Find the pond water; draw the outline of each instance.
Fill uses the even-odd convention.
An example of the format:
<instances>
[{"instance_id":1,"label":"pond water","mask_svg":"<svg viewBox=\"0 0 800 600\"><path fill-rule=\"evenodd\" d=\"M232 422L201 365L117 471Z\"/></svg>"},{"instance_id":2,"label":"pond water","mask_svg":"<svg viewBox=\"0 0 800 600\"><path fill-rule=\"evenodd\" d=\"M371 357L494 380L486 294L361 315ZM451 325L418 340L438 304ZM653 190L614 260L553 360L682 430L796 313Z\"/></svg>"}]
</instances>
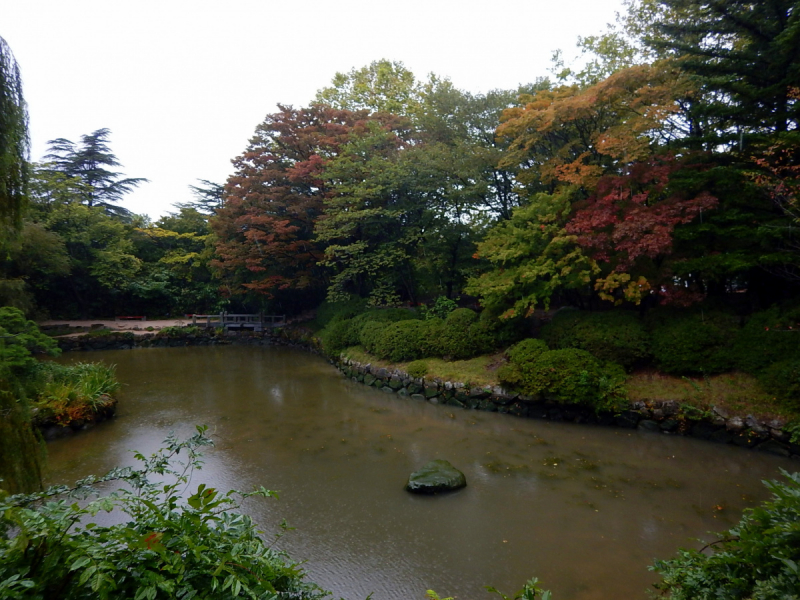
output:
<instances>
[{"instance_id":1,"label":"pond water","mask_svg":"<svg viewBox=\"0 0 800 600\"><path fill-rule=\"evenodd\" d=\"M706 532L724 530L738 521L742 510L769 496L760 481L779 477L779 469L796 470L796 463L778 457L697 440L627 430L546 422L433 405L347 381L323 358L284 348L234 346L150 349L64 355L61 361L104 361L116 364L118 377L124 384L117 418L85 432L49 443L50 483L71 482L83 476L134 463L130 450L153 453L170 430L188 437L196 424L207 424L216 444L193 483L245 490L261 485L280 492L279 499L253 499L245 508L269 534L277 532L282 518L295 528L276 543L304 564L310 578L340 597L356 600L373 593L374 600L423 599L428 588L463 599L491 598L483 586L492 585L511 595L531 576L538 576L557 600L644 599L655 577L646 568L654 559L672 557L679 546L698 547L697 538L711 539ZM408 474L433 458L445 458L465 473L469 486L451 495L416 497L403 490Z\"/></svg>"}]
</instances>

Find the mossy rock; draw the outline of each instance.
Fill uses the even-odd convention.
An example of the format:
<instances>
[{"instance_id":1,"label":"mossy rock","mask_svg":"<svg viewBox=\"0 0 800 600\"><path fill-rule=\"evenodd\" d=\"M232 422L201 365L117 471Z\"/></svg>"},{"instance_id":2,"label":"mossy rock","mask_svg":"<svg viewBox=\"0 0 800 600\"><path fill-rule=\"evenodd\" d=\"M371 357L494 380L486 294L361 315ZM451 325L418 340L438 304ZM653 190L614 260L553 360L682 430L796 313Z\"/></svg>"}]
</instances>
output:
<instances>
[{"instance_id":1,"label":"mossy rock","mask_svg":"<svg viewBox=\"0 0 800 600\"><path fill-rule=\"evenodd\" d=\"M459 489L466 486L466 479L463 473L446 460L438 459L429 462L420 469L411 474L405 487L406 490L413 493L430 495Z\"/></svg>"}]
</instances>

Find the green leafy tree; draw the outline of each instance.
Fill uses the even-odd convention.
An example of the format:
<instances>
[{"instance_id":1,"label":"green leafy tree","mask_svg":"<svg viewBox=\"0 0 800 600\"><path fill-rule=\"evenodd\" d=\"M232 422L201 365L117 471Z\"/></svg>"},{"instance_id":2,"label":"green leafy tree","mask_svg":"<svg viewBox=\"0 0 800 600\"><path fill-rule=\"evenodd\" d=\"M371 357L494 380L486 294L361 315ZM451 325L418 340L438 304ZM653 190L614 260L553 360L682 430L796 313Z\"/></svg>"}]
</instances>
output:
<instances>
[{"instance_id":1,"label":"green leafy tree","mask_svg":"<svg viewBox=\"0 0 800 600\"><path fill-rule=\"evenodd\" d=\"M34 313L36 308L35 296L46 293L48 282L53 279L68 276L71 267L65 245L60 236L48 230L40 223L25 221L19 234L0 240L0 305L14 306L29 314Z\"/></svg>"},{"instance_id":2,"label":"green leafy tree","mask_svg":"<svg viewBox=\"0 0 800 600\"><path fill-rule=\"evenodd\" d=\"M77 202L68 204L47 205L39 216L41 226L60 237L69 257L70 277L53 273L37 294L37 304L55 314L78 314L88 319L89 315L108 314L122 307L121 302L129 284L142 268L142 260L137 257L132 239L133 227L107 214L101 207L91 207Z\"/></svg>"},{"instance_id":3,"label":"green leafy tree","mask_svg":"<svg viewBox=\"0 0 800 600\"><path fill-rule=\"evenodd\" d=\"M27 107L23 95L20 70L11 50L4 39L0 36L0 226L4 227L8 226L19 227L26 198L26 187L28 176L28 162L29 147Z\"/></svg>"},{"instance_id":4,"label":"green leafy tree","mask_svg":"<svg viewBox=\"0 0 800 600\"><path fill-rule=\"evenodd\" d=\"M382 112L406 116L419 104L420 86L413 73L406 68L403 63L381 59L359 69L354 68L347 73L336 73L329 87L318 90L315 101L340 110Z\"/></svg>"},{"instance_id":5,"label":"green leafy tree","mask_svg":"<svg viewBox=\"0 0 800 600\"><path fill-rule=\"evenodd\" d=\"M567 191L555 195L540 193L533 197L529 205L515 209L510 220L499 223L488 232L484 241L478 245L477 257L487 260L494 268L471 280L464 291L480 297L483 306L501 314L501 318L529 315L537 305L549 306L553 296L564 290L587 289L593 277L599 270L595 262L585 254L577 243L577 236L566 233L565 226L571 207Z\"/></svg>"},{"instance_id":6,"label":"green leafy tree","mask_svg":"<svg viewBox=\"0 0 800 600\"><path fill-rule=\"evenodd\" d=\"M142 261L142 268L126 287L129 294L128 300L138 313L152 314L211 313L220 311L224 302L210 268L210 263L213 257L213 243L208 223L209 216L195 209L184 206L177 212L166 215L150 226L137 228L132 235L135 256Z\"/></svg>"}]
</instances>

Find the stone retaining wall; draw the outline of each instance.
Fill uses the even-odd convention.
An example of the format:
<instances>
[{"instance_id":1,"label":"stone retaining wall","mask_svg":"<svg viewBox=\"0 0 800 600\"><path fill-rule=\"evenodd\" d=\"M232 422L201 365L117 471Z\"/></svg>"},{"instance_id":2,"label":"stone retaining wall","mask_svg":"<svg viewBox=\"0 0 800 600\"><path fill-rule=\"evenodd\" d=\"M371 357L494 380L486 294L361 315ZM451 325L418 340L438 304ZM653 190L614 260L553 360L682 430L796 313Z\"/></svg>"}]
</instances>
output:
<instances>
[{"instance_id":1,"label":"stone retaining wall","mask_svg":"<svg viewBox=\"0 0 800 600\"><path fill-rule=\"evenodd\" d=\"M631 403L627 409L617 413L595 413L592 409L549 402L543 397L532 397L511 393L500 387L466 387L463 383L411 377L405 372L360 363L344 358L332 362L346 376L357 382L385 391L436 404L442 404L459 408L504 413L522 417L612 426L666 434L687 435L717 442L733 444L800 460L800 445L790 443L790 433L783 430L785 423L778 421L762 422L752 416L743 417L731 416L720 407L705 412L672 400L642 401Z\"/></svg>"}]
</instances>

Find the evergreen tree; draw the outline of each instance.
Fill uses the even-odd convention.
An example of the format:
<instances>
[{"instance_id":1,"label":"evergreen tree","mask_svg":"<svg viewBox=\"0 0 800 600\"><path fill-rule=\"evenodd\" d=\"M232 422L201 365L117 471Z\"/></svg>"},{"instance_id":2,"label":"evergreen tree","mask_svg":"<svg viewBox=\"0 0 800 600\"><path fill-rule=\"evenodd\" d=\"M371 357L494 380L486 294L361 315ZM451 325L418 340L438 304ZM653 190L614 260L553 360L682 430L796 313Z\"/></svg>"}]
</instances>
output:
<instances>
[{"instance_id":1,"label":"evergreen tree","mask_svg":"<svg viewBox=\"0 0 800 600\"><path fill-rule=\"evenodd\" d=\"M695 131L694 135L703 139L707 148L714 150L724 145L735 147L750 139L760 141L766 136L790 131L797 127L800 110L795 95L800 82L800 2L792 0L660 0L661 4L678 14L692 16L678 21L665 21L660 24L661 37L649 40L656 47L668 50L678 57L683 70L696 76L706 93L693 109L708 125L705 130Z\"/></svg>"},{"instance_id":2,"label":"evergreen tree","mask_svg":"<svg viewBox=\"0 0 800 600\"><path fill-rule=\"evenodd\" d=\"M67 139L59 138L48 142L50 151L44 158L51 162L52 170L62 173L70 177L78 177L85 185L83 202L90 207L96 206L101 207L109 214L117 217L130 218L131 212L117 205L125 195L148 180L143 178L123 178L121 173L109 170L110 167L122 166L108 146L110 131L104 128L82 137L79 145Z\"/></svg>"}]
</instances>

